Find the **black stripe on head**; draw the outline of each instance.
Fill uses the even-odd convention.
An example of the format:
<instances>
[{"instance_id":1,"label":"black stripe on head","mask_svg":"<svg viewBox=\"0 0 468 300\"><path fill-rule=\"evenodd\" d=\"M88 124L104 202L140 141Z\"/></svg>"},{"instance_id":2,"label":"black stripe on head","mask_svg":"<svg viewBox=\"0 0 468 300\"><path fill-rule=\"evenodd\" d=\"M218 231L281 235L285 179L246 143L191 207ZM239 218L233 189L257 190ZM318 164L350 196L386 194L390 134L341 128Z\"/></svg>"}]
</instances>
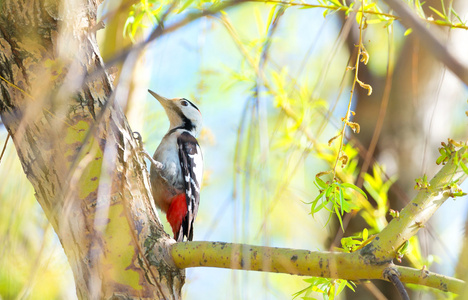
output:
<instances>
[{"instance_id":1,"label":"black stripe on head","mask_svg":"<svg viewBox=\"0 0 468 300\"><path fill-rule=\"evenodd\" d=\"M189 119L184 115L179 107L173 103L170 104L173 106L173 109L182 120L183 124L183 125L176 128L173 129L185 129L189 131L191 131L196 128L195 127L191 120ZM188 103L192 103L191 102L187 100ZM196 106L195 107L196 109Z\"/></svg>"},{"instance_id":2,"label":"black stripe on head","mask_svg":"<svg viewBox=\"0 0 468 300\"><path fill-rule=\"evenodd\" d=\"M191 102L191 101L185 98L183 98L181 99L187 101L190 105L199 111L200 111L196 105Z\"/></svg>"}]
</instances>

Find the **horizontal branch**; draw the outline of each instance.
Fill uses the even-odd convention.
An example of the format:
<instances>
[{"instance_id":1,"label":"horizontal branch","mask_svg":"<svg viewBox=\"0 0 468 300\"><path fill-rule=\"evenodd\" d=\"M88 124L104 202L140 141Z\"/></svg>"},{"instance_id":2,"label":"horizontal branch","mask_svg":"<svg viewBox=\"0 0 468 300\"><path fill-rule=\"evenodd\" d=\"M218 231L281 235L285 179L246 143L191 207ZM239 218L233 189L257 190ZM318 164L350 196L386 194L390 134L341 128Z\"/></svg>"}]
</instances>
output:
<instances>
[{"instance_id":1,"label":"horizontal branch","mask_svg":"<svg viewBox=\"0 0 468 300\"><path fill-rule=\"evenodd\" d=\"M465 285L464 281L453 277L445 276L440 274L434 273L424 269L421 270L403 266L395 266L395 270L398 272L400 280L405 283L417 284L434 288L441 290L445 292L451 292L459 294L461 293Z\"/></svg>"},{"instance_id":2,"label":"horizontal branch","mask_svg":"<svg viewBox=\"0 0 468 300\"><path fill-rule=\"evenodd\" d=\"M304 8L322 8L327 10L336 11L353 12L357 13L362 11L359 7L358 9L348 6L344 5L340 6L334 5L310 4L308 3L278 0L248 0L248 2L255 2L271 4L276 4L295 7ZM467 30L468 26L463 23L453 23L444 19L445 22L439 22L442 20L435 20L427 18L416 16L423 22L433 24L439 27L446 27L459 29L463 29ZM393 20L400 21L401 19L400 17L393 14L387 13L382 12L371 9L364 9L363 13L366 14L378 16Z\"/></svg>"},{"instance_id":3,"label":"horizontal branch","mask_svg":"<svg viewBox=\"0 0 468 300\"><path fill-rule=\"evenodd\" d=\"M388 280L384 275L386 270L393 269L399 274L402 282L418 284L455 293L460 292L464 285L464 281L426 271L406 267L396 266L391 262L384 264L373 264L362 257L359 251L351 253L329 252L316 252L305 250L292 249L217 242L187 242L185 243L176 243L171 246L171 254L176 266L182 269L192 267L209 267L267 272L291 274L292 275L311 276L329 278L337 278L356 281L373 279Z\"/></svg>"},{"instance_id":4,"label":"horizontal branch","mask_svg":"<svg viewBox=\"0 0 468 300\"><path fill-rule=\"evenodd\" d=\"M332 278L336 277L352 279L359 279L351 266L352 262L349 254L342 253L322 252L315 252L304 250L299 250L284 248L278 248L240 244L235 244L219 242L188 242L173 244L171 253L176 266L180 268L197 267L210 267L234 269L282 273L297 275L319 276ZM343 266L345 263L347 267L338 267L338 265ZM377 276L378 271L374 276Z\"/></svg>"}]
</instances>

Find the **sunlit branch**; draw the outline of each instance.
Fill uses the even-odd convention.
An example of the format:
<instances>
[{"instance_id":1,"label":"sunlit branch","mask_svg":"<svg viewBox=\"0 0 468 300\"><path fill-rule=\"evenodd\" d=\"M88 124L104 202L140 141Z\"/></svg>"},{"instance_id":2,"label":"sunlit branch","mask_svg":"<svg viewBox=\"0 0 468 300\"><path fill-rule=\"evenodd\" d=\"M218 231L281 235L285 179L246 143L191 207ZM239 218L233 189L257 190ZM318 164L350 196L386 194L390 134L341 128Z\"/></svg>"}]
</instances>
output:
<instances>
[{"instance_id":1,"label":"sunlit branch","mask_svg":"<svg viewBox=\"0 0 468 300\"><path fill-rule=\"evenodd\" d=\"M377 236L372 242L364 247L365 251L369 251L369 259L376 261L390 261L395 258L398 248L418 232L426 223L437 210L448 198L453 197L449 184L452 183L460 184L466 179L467 175L462 169L455 164L453 158L436 174L436 175L430 182L428 187L421 189L414 199L401 211L398 218L394 218ZM463 148L457 152L459 157L466 151Z\"/></svg>"},{"instance_id":2,"label":"sunlit branch","mask_svg":"<svg viewBox=\"0 0 468 300\"><path fill-rule=\"evenodd\" d=\"M305 8L321 8L336 11L356 12L360 12L362 9L354 9L347 6L340 6L326 5L312 4L297 2L292 2L277 0L248 0L248 2L255 2L275 4L280 4L288 6L298 7ZM422 21L439 26L446 27L468 30L468 26L463 23L454 23L444 20L444 22L440 22L440 20L426 19L426 18L415 16ZM373 10L364 10L363 13L388 18L389 20L393 20L400 21L401 17L391 14L377 11Z\"/></svg>"},{"instance_id":3,"label":"sunlit branch","mask_svg":"<svg viewBox=\"0 0 468 300\"><path fill-rule=\"evenodd\" d=\"M352 253L314 252L310 251L245 245L216 242L199 242L177 243L172 246L171 254L175 264L178 268L199 267L211 267L250 270L332 278L351 280L377 279L388 280L388 271L396 275L401 282L418 284L456 293L460 293L465 283L458 279L430 272L425 269L417 269L394 265L393 260L400 245L418 232L437 209L452 195L448 184L455 182L459 184L468 176L451 159L430 182L430 186L419 193L400 213L399 217L392 220L389 225L368 244L361 249ZM459 158L465 150L458 151Z\"/></svg>"},{"instance_id":4,"label":"sunlit branch","mask_svg":"<svg viewBox=\"0 0 468 300\"><path fill-rule=\"evenodd\" d=\"M170 253L175 263L178 268L202 267L210 267L268 272L329 278L336 278L356 281L370 279L388 280L384 274L390 270L397 274L402 282L418 284L446 291L457 293L461 291L464 285L463 281L427 271L406 267L397 266L390 262L383 264L373 264L365 260L359 252L348 253L332 252L320 252L283 248L257 246L218 242L202 242L175 243L171 247Z\"/></svg>"}]
</instances>

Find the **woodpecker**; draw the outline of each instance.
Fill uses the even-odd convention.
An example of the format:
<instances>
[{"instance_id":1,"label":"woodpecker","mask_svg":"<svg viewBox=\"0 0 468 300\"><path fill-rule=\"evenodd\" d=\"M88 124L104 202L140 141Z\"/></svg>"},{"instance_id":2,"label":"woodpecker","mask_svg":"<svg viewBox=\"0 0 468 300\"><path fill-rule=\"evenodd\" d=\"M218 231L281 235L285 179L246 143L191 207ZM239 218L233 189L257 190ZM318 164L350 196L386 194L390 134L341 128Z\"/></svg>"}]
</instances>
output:
<instances>
[{"instance_id":1,"label":"woodpecker","mask_svg":"<svg viewBox=\"0 0 468 300\"><path fill-rule=\"evenodd\" d=\"M193 238L193 224L198 211L203 171L203 159L201 149L196 139L201 129L202 123L202 116L196 105L184 98L167 99L150 90L148 90L162 105L170 121L170 127L153 155L153 159L161 164L151 166L150 175L153 197L156 204L166 215L167 219L171 226L176 241L181 242L186 237L190 242Z\"/></svg>"}]
</instances>

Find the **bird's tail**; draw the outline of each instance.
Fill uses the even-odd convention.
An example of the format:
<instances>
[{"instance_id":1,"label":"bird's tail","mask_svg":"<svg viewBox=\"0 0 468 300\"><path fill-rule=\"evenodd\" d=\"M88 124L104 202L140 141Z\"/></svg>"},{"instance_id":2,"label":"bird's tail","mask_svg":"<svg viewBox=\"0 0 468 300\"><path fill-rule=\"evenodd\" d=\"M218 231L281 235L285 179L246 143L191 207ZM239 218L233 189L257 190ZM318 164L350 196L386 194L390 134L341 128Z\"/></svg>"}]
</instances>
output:
<instances>
[{"instance_id":1,"label":"bird's tail","mask_svg":"<svg viewBox=\"0 0 468 300\"><path fill-rule=\"evenodd\" d=\"M186 196L184 192L175 196L171 200L171 204L166 214L167 219L171 226L174 234L174 239L179 242L183 240L183 231L181 227L183 221L187 214L187 207Z\"/></svg>"}]
</instances>

